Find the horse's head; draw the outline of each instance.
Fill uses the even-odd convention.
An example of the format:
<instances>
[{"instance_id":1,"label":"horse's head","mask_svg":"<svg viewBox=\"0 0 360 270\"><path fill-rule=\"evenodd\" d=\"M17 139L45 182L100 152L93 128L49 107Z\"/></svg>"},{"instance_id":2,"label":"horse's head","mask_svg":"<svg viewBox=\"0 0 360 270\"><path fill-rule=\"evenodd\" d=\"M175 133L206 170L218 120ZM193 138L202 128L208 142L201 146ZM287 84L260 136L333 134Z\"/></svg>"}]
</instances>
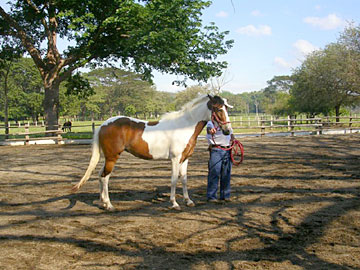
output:
<instances>
[{"instance_id":1,"label":"horse's head","mask_svg":"<svg viewBox=\"0 0 360 270\"><path fill-rule=\"evenodd\" d=\"M228 105L226 99L222 99L221 97L208 95L209 99L210 99L207 105L208 105L209 110L211 110L211 119L214 123L215 121L221 129L224 135L229 135L232 128L231 127L231 123L228 114L227 107L231 107L232 106Z\"/></svg>"}]
</instances>

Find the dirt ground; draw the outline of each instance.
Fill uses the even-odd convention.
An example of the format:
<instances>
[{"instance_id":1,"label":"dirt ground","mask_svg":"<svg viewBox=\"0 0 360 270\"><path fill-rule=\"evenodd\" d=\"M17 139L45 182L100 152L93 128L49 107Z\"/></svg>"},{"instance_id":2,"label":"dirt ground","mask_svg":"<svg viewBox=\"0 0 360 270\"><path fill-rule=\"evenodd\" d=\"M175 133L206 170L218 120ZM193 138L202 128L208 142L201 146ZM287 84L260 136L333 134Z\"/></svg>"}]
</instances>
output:
<instances>
[{"instance_id":1,"label":"dirt ground","mask_svg":"<svg viewBox=\"0 0 360 270\"><path fill-rule=\"evenodd\" d=\"M232 201L224 204L207 204L206 199L207 154L205 141L199 140L196 150L189 163L188 184L191 197L197 205L191 208L185 206L182 200L182 184L178 182L177 197L183 211L169 210L170 176L170 161L144 161L125 153L119 160L110 182L110 197L117 211L108 213L98 206L98 189L97 172L93 174L89 182L76 194L70 194L70 188L81 178L87 167L90 156L90 145L0 147L0 269L180 269L267 269L286 270L309 269L313 270L346 269L360 269L360 134L353 135L261 138L244 138L245 162L232 170Z\"/></svg>"}]
</instances>

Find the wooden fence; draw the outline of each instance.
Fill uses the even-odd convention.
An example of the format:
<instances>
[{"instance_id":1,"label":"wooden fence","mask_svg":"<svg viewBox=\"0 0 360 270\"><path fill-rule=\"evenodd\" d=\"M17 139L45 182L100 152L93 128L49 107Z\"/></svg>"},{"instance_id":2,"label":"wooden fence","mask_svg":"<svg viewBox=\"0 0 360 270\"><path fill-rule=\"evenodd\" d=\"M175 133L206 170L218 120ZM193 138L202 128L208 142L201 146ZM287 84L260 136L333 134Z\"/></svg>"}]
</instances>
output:
<instances>
[{"instance_id":1,"label":"wooden fence","mask_svg":"<svg viewBox=\"0 0 360 270\"><path fill-rule=\"evenodd\" d=\"M68 132L62 130L62 125L58 125L58 129L54 130L32 131L30 133L30 129L41 127L47 129L43 122L40 125L33 123L28 122L23 124L19 123L10 127L0 126L0 130L3 129L7 129L9 133L10 129L25 129L25 132L17 132L8 134L4 134L5 141L8 142L24 141L25 145L29 145L30 141L39 140L54 140L57 144L61 144L64 139L62 135ZM94 122L90 125L72 125L71 128L82 128L91 127L92 133L94 133L96 126ZM11 136L17 138L8 138Z\"/></svg>"},{"instance_id":2,"label":"wooden fence","mask_svg":"<svg viewBox=\"0 0 360 270\"><path fill-rule=\"evenodd\" d=\"M360 117L343 117L305 118L306 119L300 118L297 119L290 117L284 118L279 118L271 117L267 119L261 118L261 117L253 119L242 117L235 118L231 117L232 122L232 126L236 135L250 135L263 136L273 134L282 134L293 136L299 133L305 132L318 135L322 134L327 130L344 130L351 134L355 130L360 131ZM10 126L10 129L15 129L24 128L26 132L11 133L11 136L16 138L8 138L5 134L4 137L6 142L17 141L24 141L25 145L29 145L31 140L54 140L57 144L61 144L64 139L62 134L67 133L61 129L61 124L57 130L29 131L35 127L39 127L46 128L44 123L38 124L25 123L21 124ZM96 125L93 121L91 125L72 125L72 129L88 127L88 133L90 130L94 133ZM5 128L4 126L0 126L0 130Z\"/></svg>"},{"instance_id":3,"label":"wooden fence","mask_svg":"<svg viewBox=\"0 0 360 270\"><path fill-rule=\"evenodd\" d=\"M244 134L248 133L263 136L267 134L278 133L288 133L293 137L296 133L311 132L318 135L323 134L323 131L335 129L348 130L350 134L355 129L360 129L360 117L335 117L313 118L293 118L289 116L286 118L280 118L270 117L270 119L266 119L259 117L256 119L245 118L239 117L240 119L233 118L231 122L236 134Z\"/></svg>"}]
</instances>

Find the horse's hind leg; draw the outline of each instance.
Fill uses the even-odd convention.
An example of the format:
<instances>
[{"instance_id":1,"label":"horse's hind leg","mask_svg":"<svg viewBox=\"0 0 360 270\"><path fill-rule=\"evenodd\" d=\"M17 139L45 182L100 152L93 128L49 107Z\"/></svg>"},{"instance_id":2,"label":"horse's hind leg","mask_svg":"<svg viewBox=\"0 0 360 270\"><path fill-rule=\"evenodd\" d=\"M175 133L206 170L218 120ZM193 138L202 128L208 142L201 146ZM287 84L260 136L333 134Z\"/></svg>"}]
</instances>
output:
<instances>
[{"instance_id":1,"label":"horse's hind leg","mask_svg":"<svg viewBox=\"0 0 360 270\"><path fill-rule=\"evenodd\" d=\"M110 211L115 209L111 203L110 200L108 190L108 184L111 173L115 165L116 161L116 159L114 160L110 160L106 159L103 167L101 171L100 172L100 177L99 181L100 187L100 202L105 209Z\"/></svg>"},{"instance_id":2,"label":"horse's hind leg","mask_svg":"<svg viewBox=\"0 0 360 270\"><path fill-rule=\"evenodd\" d=\"M179 171L181 182L182 180L183 194L184 200L187 206L191 206L189 207L195 206L194 202L190 199L188 192L187 185L187 173L188 159L187 159L181 164L180 169L180 171Z\"/></svg>"}]
</instances>

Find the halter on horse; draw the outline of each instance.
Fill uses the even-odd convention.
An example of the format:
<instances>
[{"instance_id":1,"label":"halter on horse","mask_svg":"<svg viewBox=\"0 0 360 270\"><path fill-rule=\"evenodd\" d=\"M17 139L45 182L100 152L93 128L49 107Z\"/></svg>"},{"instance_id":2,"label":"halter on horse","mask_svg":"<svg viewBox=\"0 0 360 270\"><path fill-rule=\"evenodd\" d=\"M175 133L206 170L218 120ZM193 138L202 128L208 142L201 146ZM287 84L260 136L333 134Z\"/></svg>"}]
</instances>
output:
<instances>
[{"instance_id":1,"label":"halter on horse","mask_svg":"<svg viewBox=\"0 0 360 270\"><path fill-rule=\"evenodd\" d=\"M224 133L230 133L231 127L227 112L223 101L220 97L207 95L195 99L184 106L182 110L170 113L161 118L160 122L149 122L122 116L113 117L104 122L95 132L93 140L92 155L89 165L85 174L78 184L74 185L72 189L74 193L79 190L81 186L85 184L99 161L101 150L105 158L105 163L100 172L100 201L105 209L110 210L114 209L110 201L108 190L108 182L112 171L116 162L120 155L124 150L132 154L137 157L145 159L171 159L172 165L171 188L170 202L172 203L172 208L180 210L180 207L176 201L175 194L177 181L179 176L182 182L183 188L183 195L187 206L195 206L194 202L189 198L187 187L187 171L188 159L192 154L194 150L198 136L208 121L215 115L220 122L220 127Z\"/></svg>"}]
</instances>

